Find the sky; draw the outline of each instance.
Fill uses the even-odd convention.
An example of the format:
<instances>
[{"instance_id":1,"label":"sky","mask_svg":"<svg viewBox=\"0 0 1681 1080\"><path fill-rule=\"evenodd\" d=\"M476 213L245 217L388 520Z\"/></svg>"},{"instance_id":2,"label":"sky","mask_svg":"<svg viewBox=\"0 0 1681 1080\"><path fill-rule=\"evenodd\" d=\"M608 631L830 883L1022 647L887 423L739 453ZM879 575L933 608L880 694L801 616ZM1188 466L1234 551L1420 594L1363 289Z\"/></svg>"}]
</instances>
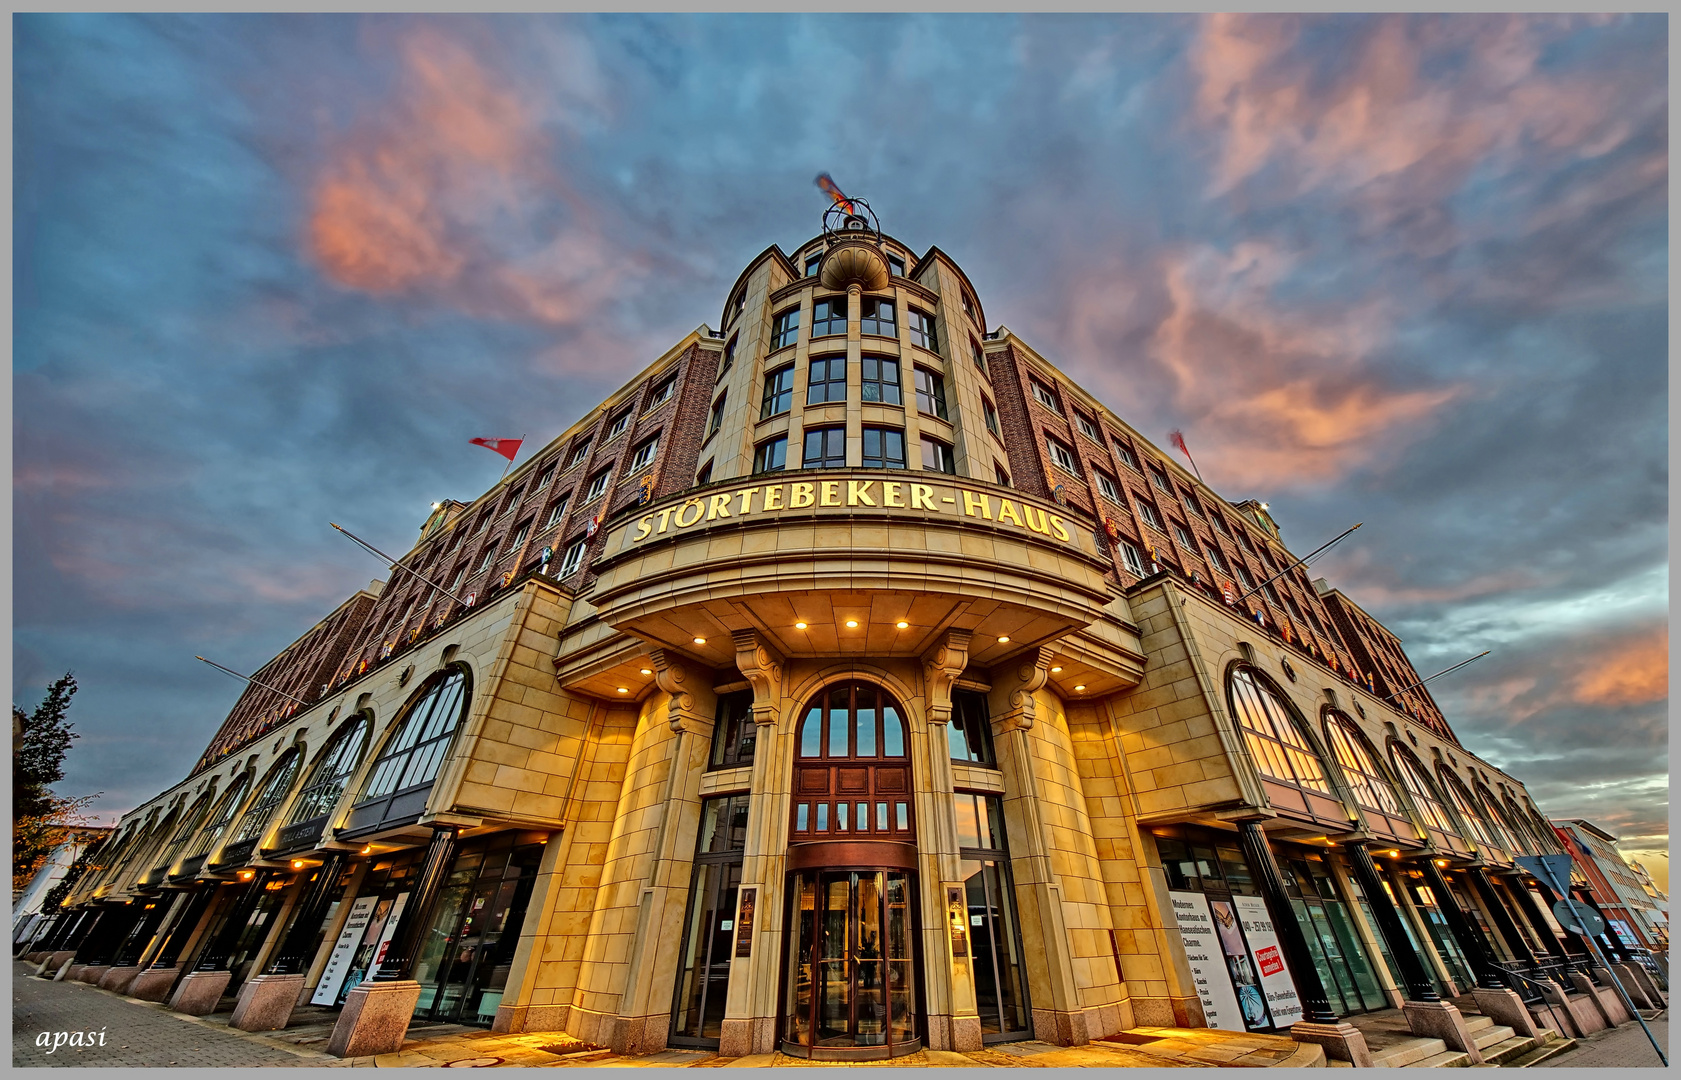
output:
<instances>
[{"instance_id":1,"label":"sky","mask_svg":"<svg viewBox=\"0 0 1681 1080\"><path fill-rule=\"evenodd\" d=\"M1599 822L1667 881L1667 24L1665 16L290 16L16 15L14 23L14 700L28 708L65 669L80 680L64 793L104 792L95 807L110 821L186 774L241 690L194 655L252 672L385 567L327 527L334 520L389 551L407 550L434 500L476 497L504 463L466 440L523 434L540 447L693 328L716 324L730 284L772 242L789 250L816 233L825 203L812 178L825 170L917 252L937 244L966 270L993 325L1007 325L1158 444L1181 428L1208 484L1230 499L1263 498L1299 553L1361 520L1366 527L1312 566L1396 632L1426 675L1485 649L1492 654L1431 686L1465 746L1520 777L1548 815Z\"/></svg>"}]
</instances>

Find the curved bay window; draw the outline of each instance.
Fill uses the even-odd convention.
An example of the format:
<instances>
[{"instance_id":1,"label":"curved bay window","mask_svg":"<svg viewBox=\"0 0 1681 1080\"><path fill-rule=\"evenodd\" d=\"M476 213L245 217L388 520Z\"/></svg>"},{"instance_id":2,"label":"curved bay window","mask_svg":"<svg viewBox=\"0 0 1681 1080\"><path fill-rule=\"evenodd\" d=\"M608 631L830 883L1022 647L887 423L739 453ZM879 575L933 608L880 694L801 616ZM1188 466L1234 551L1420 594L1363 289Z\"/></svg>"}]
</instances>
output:
<instances>
[{"instance_id":1,"label":"curved bay window","mask_svg":"<svg viewBox=\"0 0 1681 1080\"><path fill-rule=\"evenodd\" d=\"M250 785L250 774L243 774L232 784L211 818L189 850L182 867L182 874L196 872L212 851L241 807Z\"/></svg>"},{"instance_id":2,"label":"curved bay window","mask_svg":"<svg viewBox=\"0 0 1681 1080\"><path fill-rule=\"evenodd\" d=\"M1430 838L1445 849L1464 852L1466 848L1445 807L1438 792L1423 767L1414 756L1396 741L1390 744L1391 759L1427 828Z\"/></svg>"},{"instance_id":3,"label":"curved bay window","mask_svg":"<svg viewBox=\"0 0 1681 1080\"><path fill-rule=\"evenodd\" d=\"M679 960L670 1041L675 1044L717 1047L725 1011L731 960L736 950L737 899L741 880L750 797L742 794L704 800L702 807L701 823L684 926L684 942Z\"/></svg>"},{"instance_id":4,"label":"curved bay window","mask_svg":"<svg viewBox=\"0 0 1681 1080\"><path fill-rule=\"evenodd\" d=\"M342 831L347 834L414 818L422 812L453 737L467 710L468 682L466 672L458 668L433 677L406 712L373 765L363 790Z\"/></svg>"},{"instance_id":5,"label":"curved bay window","mask_svg":"<svg viewBox=\"0 0 1681 1080\"><path fill-rule=\"evenodd\" d=\"M953 762L965 762L992 767L996 765L991 736L988 703L985 695L973 691L953 690L952 695L952 712L948 727L948 741L950 757Z\"/></svg>"},{"instance_id":6,"label":"curved bay window","mask_svg":"<svg viewBox=\"0 0 1681 1080\"><path fill-rule=\"evenodd\" d=\"M298 750L294 748L272 767L257 796L246 810L223 853L219 863L242 861L251 853L278 805L289 791L298 771L301 760Z\"/></svg>"},{"instance_id":7,"label":"curved bay window","mask_svg":"<svg viewBox=\"0 0 1681 1080\"><path fill-rule=\"evenodd\" d=\"M883 689L866 682L847 682L824 688L808 703L796 735L796 759L791 838L796 841L854 838L911 841L914 837L909 784L908 732L900 705Z\"/></svg>"},{"instance_id":8,"label":"curved bay window","mask_svg":"<svg viewBox=\"0 0 1681 1080\"><path fill-rule=\"evenodd\" d=\"M312 847L322 834L328 816L339 801L345 787L361 760L371 729L372 717L364 712L353 717L344 724L317 759L276 840L276 851L284 851L307 845Z\"/></svg>"},{"instance_id":9,"label":"curved bay window","mask_svg":"<svg viewBox=\"0 0 1681 1080\"><path fill-rule=\"evenodd\" d=\"M1273 806L1306 813L1315 818L1342 824L1348 821L1348 813L1334 794L1321 758L1277 692L1255 669L1240 664L1230 671L1227 685L1229 702Z\"/></svg>"},{"instance_id":10,"label":"curved bay window","mask_svg":"<svg viewBox=\"0 0 1681 1080\"><path fill-rule=\"evenodd\" d=\"M1369 824L1394 837L1410 840L1416 838L1417 830L1411 823L1391 782L1363 735L1349 718L1331 710L1324 719L1327 740L1358 805L1367 812Z\"/></svg>"},{"instance_id":11,"label":"curved bay window","mask_svg":"<svg viewBox=\"0 0 1681 1080\"><path fill-rule=\"evenodd\" d=\"M1022 954L1020 930L1005 838L1001 797L957 792L955 800L966 918L969 933L975 993L984 1043L1032 1037L1025 961Z\"/></svg>"},{"instance_id":12,"label":"curved bay window","mask_svg":"<svg viewBox=\"0 0 1681 1080\"><path fill-rule=\"evenodd\" d=\"M757 732L752 715L753 694L751 689L718 695L709 768L728 768L752 764Z\"/></svg>"}]
</instances>

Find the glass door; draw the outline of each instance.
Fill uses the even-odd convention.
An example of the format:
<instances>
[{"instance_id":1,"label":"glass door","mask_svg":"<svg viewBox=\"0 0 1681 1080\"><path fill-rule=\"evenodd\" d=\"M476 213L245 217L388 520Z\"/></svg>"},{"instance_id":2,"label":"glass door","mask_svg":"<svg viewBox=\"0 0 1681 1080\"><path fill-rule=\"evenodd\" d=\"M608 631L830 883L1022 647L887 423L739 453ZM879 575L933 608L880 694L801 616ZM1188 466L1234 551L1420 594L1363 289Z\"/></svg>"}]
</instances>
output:
<instances>
[{"instance_id":1,"label":"glass door","mask_svg":"<svg viewBox=\"0 0 1681 1080\"><path fill-rule=\"evenodd\" d=\"M807 871L792 875L788 992L784 1048L803 1056L847 1058L886 1057L914 1051L920 1044L915 1035L912 905L913 890L908 870Z\"/></svg>"}]
</instances>

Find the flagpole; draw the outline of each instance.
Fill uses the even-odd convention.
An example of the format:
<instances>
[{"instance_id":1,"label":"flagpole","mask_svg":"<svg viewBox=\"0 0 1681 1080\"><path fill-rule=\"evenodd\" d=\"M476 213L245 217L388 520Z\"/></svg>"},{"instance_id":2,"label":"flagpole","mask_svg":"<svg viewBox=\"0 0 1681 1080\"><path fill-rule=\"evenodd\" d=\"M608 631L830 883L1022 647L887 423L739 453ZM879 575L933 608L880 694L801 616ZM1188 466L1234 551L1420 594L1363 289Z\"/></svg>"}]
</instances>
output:
<instances>
[{"instance_id":1,"label":"flagpole","mask_svg":"<svg viewBox=\"0 0 1681 1080\"><path fill-rule=\"evenodd\" d=\"M1402 693L1421 687L1426 683L1467 665L1482 657L1490 654L1491 650L1485 651L1417 682L1394 692L1387 696L1385 700L1392 700Z\"/></svg>"},{"instance_id":2,"label":"flagpole","mask_svg":"<svg viewBox=\"0 0 1681 1080\"><path fill-rule=\"evenodd\" d=\"M502 475L499 479L498 485L505 481L506 477L514 462L514 457L510 457ZM526 437L526 433L522 433L521 439L518 446L523 449L523 443ZM516 448L515 457L517 457L518 450Z\"/></svg>"},{"instance_id":3,"label":"flagpole","mask_svg":"<svg viewBox=\"0 0 1681 1080\"><path fill-rule=\"evenodd\" d=\"M392 570L402 570L458 603L468 606L466 601L414 570L401 564L400 560L394 560L389 556L336 524L329 522L332 527L365 549L387 562Z\"/></svg>"},{"instance_id":4,"label":"flagpole","mask_svg":"<svg viewBox=\"0 0 1681 1080\"><path fill-rule=\"evenodd\" d=\"M1177 429L1170 433L1170 438L1181 452L1185 455L1192 466L1194 472L1200 482L1205 483L1200 476L1200 472L1190 452L1181 432Z\"/></svg>"},{"instance_id":5,"label":"flagpole","mask_svg":"<svg viewBox=\"0 0 1681 1080\"><path fill-rule=\"evenodd\" d=\"M243 675L231 669L200 656L195 656L195 658L230 675L268 690L306 706L308 703L297 697L252 677Z\"/></svg>"},{"instance_id":6,"label":"flagpole","mask_svg":"<svg viewBox=\"0 0 1681 1080\"><path fill-rule=\"evenodd\" d=\"M1239 597L1234 603L1239 604L1262 589L1267 585L1285 575L1290 571L1307 562L1344 538L1362 526L1363 522L1350 528L1320 547L1281 570L1252 588Z\"/></svg>"}]
</instances>

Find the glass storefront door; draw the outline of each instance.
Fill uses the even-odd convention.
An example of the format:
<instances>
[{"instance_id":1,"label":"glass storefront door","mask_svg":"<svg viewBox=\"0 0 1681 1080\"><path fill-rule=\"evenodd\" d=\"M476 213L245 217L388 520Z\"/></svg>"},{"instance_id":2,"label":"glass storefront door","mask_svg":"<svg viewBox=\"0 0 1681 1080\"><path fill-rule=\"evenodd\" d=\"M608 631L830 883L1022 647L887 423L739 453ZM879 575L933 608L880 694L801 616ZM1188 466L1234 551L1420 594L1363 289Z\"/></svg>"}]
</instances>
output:
<instances>
[{"instance_id":1,"label":"glass storefront door","mask_svg":"<svg viewBox=\"0 0 1681 1080\"><path fill-rule=\"evenodd\" d=\"M543 843L515 844L517 833L503 833L492 836L484 846L458 854L429 930L419 949L414 971L422 990L415 1016L438 1022L487 1025L493 1022L510 970L543 848Z\"/></svg>"},{"instance_id":2,"label":"glass storefront door","mask_svg":"<svg viewBox=\"0 0 1681 1080\"><path fill-rule=\"evenodd\" d=\"M789 962L784 1043L786 1052L812 1057L851 1058L888 1057L913 1052L920 1047L915 1024L914 890L911 872L903 870L803 870L790 876Z\"/></svg>"}]
</instances>

